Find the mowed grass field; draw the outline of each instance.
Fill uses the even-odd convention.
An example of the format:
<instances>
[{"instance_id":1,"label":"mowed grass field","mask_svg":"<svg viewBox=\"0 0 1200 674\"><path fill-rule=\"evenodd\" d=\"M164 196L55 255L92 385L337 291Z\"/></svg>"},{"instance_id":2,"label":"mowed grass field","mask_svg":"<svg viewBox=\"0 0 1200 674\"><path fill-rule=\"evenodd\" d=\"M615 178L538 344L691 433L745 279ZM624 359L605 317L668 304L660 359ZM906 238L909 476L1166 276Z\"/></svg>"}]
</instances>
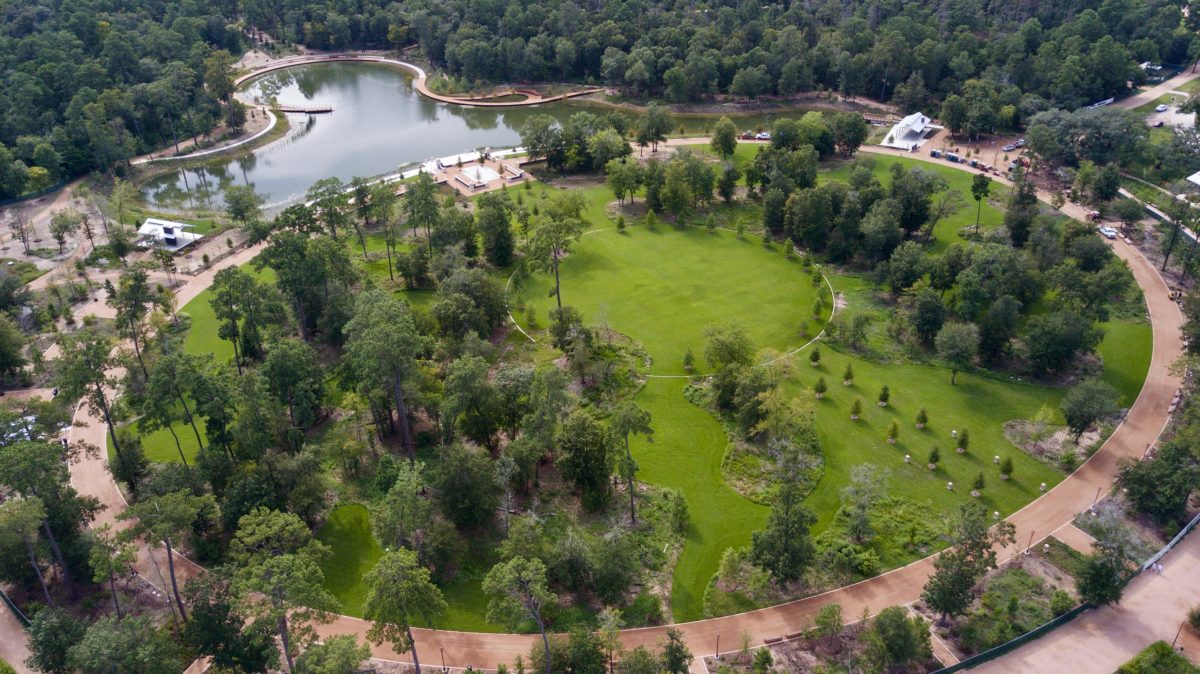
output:
<instances>
[{"instance_id":1,"label":"mowed grass field","mask_svg":"<svg viewBox=\"0 0 1200 674\"><path fill-rule=\"evenodd\" d=\"M698 371L708 371L703 359L705 327L732 322L745 328L757 347L785 351L803 344L818 333L822 324L811 320L812 307L819 293L825 307L821 316L827 317L831 300L827 287L814 288L810 276L802 270L798 259L787 260L777 245L768 253L757 237L738 238L726 230L710 234L698 226L679 230L665 223L652 231L640 226L630 227L623 234L614 228L588 232L574 247L570 255L560 263L563 302L580 310L587 325L608 324L612 329L640 340L652 359L653 374L684 375L683 358L689 348L694 352ZM536 274L522 283L520 298L536 307L539 324L545 327L555 303L552 274ZM801 335L801 326L810 331L810 336ZM524 312L519 313L518 320L524 322Z\"/></svg>"}]
</instances>

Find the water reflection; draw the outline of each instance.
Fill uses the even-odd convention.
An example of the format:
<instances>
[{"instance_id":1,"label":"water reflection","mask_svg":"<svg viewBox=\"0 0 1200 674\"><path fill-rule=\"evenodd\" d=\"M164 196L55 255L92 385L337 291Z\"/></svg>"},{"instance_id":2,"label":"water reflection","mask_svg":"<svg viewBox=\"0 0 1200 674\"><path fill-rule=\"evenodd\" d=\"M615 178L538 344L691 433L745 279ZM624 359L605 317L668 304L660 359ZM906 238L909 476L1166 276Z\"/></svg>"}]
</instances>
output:
<instances>
[{"instance_id":1,"label":"water reflection","mask_svg":"<svg viewBox=\"0 0 1200 674\"><path fill-rule=\"evenodd\" d=\"M198 168L170 171L145 182L142 195L153 208L166 211L223 207L223 190L231 184L253 185L271 211L300 199L313 182L333 175L347 182L353 177L385 174L431 158L486 147L507 147L519 144L519 130L532 115L549 114L561 120L583 108L565 103L505 109L469 108L439 104L418 96L407 72L383 64L359 63L314 64L272 72L251 82L243 94L259 100L276 99L280 104L296 106L333 106L333 114L318 115L288 114L290 128L285 137L249 155L216 158ZM684 126L698 131L712 124L712 119L686 120Z\"/></svg>"}]
</instances>

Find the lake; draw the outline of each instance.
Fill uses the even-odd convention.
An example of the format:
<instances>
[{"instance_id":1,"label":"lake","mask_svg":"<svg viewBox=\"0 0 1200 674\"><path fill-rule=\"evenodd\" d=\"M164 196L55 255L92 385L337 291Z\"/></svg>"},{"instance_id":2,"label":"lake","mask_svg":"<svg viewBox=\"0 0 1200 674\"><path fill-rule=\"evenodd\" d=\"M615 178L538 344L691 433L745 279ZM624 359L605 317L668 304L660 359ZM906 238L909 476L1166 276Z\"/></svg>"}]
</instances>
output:
<instances>
[{"instance_id":1,"label":"lake","mask_svg":"<svg viewBox=\"0 0 1200 674\"><path fill-rule=\"evenodd\" d=\"M223 189L231 185L251 185L264 200L268 214L300 199L315 181L333 176L348 182L355 176L381 176L431 159L483 148L506 148L520 144L519 130L532 115L549 114L561 120L582 109L607 114L608 110L580 102L509 108L474 108L437 103L421 96L412 86L412 74L402 69L373 62L307 64L272 72L247 82L242 95L264 101L274 97L280 105L333 108L332 114L287 114L290 127L286 136L256 150L220 156L185 169L169 170L151 177L141 185L143 199L150 208L168 213L201 208L223 209ZM716 120L716 115L678 117L674 123L692 133L706 132ZM736 122L744 128L768 126L772 114L741 117Z\"/></svg>"},{"instance_id":2,"label":"lake","mask_svg":"<svg viewBox=\"0 0 1200 674\"><path fill-rule=\"evenodd\" d=\"M519 130L530 116L549 113L559 118L568 113L566 104L497 109L471 108L437 103L421 97L411 85L411 75L399 68L362 62L310 64L268 73L246 84L244 94L263 101L273 96L282 105L334 107L333 113L316 115L288 114L290 129L285 137L250 153L218 157L198 167L172 171L155 176L142 185L143 198L150 207L166 211L223 206L222 191L228 185L251 184L265 200L268 211L299 200L314 181L334 175L347 182L355 176L372 176L389 173L422 161L476 149L512 147L519 144Z\"/></svg>"}]
</instances>

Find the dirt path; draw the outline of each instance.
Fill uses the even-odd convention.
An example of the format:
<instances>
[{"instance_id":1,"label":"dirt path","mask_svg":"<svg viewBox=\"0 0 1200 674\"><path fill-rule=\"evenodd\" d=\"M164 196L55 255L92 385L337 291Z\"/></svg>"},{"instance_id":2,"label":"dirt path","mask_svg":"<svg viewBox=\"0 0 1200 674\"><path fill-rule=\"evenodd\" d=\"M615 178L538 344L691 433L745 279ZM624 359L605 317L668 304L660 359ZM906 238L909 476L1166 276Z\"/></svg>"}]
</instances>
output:
<instances>
[{"instance_id":1,"label":"dirt path","mask_svg":"<svg viewBox=\"0 0 1200 674\"><path fill-rule=\"evenodd\" d=\"M1017 528L1017 539L1022 547L1032 538L1035 543L1059 528L1092 503L1097 494L1110 489L1120 458L1141 456L1169 420L1168 406L1181 381L1169 373L1169 366L1182 352L1180 334L1183 318L1154 267L1132 246L1119 241L1112 243L1115 253L1126 261L1144 293L1153 329L1153 353L1150 369L1142 391L1126 417L1103 446L1088 462L1050 491L1008 518ZM824 594L742 614L677 625L695 654L713 652L721 635L727 648L736 647L743 633L751 635L753 642L806 628L822 605L839 602L845 615L857 615L915 601L932 569L932 556L871 579ZM444 648L447 665L491 667L527 654L536 637L531 635L473 633L415 629L418 646L428 657ZM111 522L126 505L107 471L103 454L82 460L71 467L72 483L81 494L94 496L108 507L98 518L98 523ZM218 268L247 262L260 250L262 245L242 251L187 282L176 294L181 306L207 288ZM83 439L104 448L104 424L81 409L75 416L80 426L72 431L73 439ZM620 641L627 647L655 644L663 639L665 627L623 630ZM356 618L341 616L319 630L324 634L365 634L369 624ZM143 553L137 569L156 583L151 560L163 565L161 553L152 558ZM385 646L372 648L376 657L404 661L408 659ZM176 566L185 578L203 570L182 557ZM862 148L868 153L897 155L927 161L926 157L878 148ZM1084 218L1083 208L1068 204L1063 211L1073 217ZM667 145L708 143L706 137L673 141ZM1001 560L1020 552L1019 545L1001 551ZM967 172L965 166L948 164Z\"/></svg>"}]
</instances>

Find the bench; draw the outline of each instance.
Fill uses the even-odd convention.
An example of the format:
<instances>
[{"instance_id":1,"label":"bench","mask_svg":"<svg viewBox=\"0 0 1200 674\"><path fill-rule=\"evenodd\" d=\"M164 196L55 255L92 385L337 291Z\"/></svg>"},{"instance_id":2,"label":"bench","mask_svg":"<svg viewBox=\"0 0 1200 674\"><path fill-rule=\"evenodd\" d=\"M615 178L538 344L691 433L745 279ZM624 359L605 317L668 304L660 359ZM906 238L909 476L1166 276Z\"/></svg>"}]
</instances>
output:
<instances>
[{"instance_id":1,"label":"bench","mask_svg":"<svg viewBox=\"0 0 1200 674\"><path fill-rule=\"evenodd\" d=\"M456 174L455 179L462 184L472 190L478 189L485 186L483 183L476 183L464 178L462 174Z\"/></svg>"}]
</instances>

